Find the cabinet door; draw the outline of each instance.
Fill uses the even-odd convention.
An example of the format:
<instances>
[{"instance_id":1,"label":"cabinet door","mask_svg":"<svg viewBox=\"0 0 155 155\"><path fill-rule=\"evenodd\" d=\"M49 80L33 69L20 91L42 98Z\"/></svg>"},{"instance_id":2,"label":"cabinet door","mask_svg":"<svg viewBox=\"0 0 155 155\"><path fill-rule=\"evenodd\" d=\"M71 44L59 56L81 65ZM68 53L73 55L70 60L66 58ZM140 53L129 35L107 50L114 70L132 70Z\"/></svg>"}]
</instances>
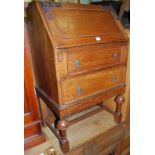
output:
<instances>
[{"instance_id":1,"label":"cabinet door","mask_svg":"<svg viewBox=\"0 0 155 155\"><path fill-rule=\"evenodd\" d=\"M33 146L39 144L44 141L44 137L42 134L41 129L40 120L38 112L38 108L36 98L34 91L34 85L32 67L30 54L30 50L28 37L26 25L25 24L24 41L24 147L25 149Z\"/></svg>"},{"instance_id":2,"label":"cabinet door","mask_svg":"<svg viewBox=\"0 0 155 155\"><path fill-rule=\"evenodd\" d=\"M27 35L25 31L24 46L24 121L25 125L29 123L31 123L31 121L34 121L38 119L39 118L38 115L38 110L36 98L34 92L34 86L32 74L32 69L30 53L27 37Z\"/></svg>"}]
</instances>

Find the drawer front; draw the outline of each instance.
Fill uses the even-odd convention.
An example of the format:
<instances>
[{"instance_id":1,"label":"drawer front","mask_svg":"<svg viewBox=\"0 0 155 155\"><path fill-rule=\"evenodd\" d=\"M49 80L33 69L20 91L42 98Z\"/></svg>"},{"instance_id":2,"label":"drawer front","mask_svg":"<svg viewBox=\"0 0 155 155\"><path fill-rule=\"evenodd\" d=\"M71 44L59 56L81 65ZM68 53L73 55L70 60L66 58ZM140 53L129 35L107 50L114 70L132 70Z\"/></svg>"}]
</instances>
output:
<instances>
[{"instance_id":1,"label":"drawer front","mask_svg":"<svg viewBox=\"0 0 155 155\"><path fill-rule=\"evenodd\" d=\"M93 71L97 69L100 69L108 67L125 63L126 53L127 52L120 47L110 48L102 48L102 46L99 47L95 47L94 49L89 48L84 50L79 48L79 51L70 52L68 58L68 71L69 75L71 75L88 72Z\"/></svg>"},{"instance_id":2,"label":"drawer front","mask_svg":"<svg viewBox=\"0 0 155 155\"><path fill-rule=\"evenodd\" d=\"M62 82L62 89L63 99L64 103L67 102L85 97L93 94L98 93L105 90L116 86L124 82L125 76L125 68L123 67L119 68L117 68L102 72L101 72L94 74L85 76L78 78L73 79L65 81Z\"/></svg>"}]
</instances>

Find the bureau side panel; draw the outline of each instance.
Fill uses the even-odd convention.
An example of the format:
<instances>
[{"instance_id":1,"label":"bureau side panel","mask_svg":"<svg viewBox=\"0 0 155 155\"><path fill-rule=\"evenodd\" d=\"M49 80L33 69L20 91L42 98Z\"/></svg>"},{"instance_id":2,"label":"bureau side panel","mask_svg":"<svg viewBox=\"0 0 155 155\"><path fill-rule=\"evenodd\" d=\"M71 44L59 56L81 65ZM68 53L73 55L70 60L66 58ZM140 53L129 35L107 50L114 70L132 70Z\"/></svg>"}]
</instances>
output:
<instances>
[{"instance_id":1,"label":"bureau side panel","mask_svg":"<svg viewBox=\"0 0 155 155\"><path fill-rule=\"evenodd\" d=\"M27 11L28 17L28 24L29 32L31 40L32 55L34 71L35 75L36 83L37 86L41 89L50 97L56 102L59 103L58 83L57 81L56 72L55 59L54 48L52 43L46 30L40 14L37 7L35 3L33 3L28 7Z\"/></svg>"}]
</instances>

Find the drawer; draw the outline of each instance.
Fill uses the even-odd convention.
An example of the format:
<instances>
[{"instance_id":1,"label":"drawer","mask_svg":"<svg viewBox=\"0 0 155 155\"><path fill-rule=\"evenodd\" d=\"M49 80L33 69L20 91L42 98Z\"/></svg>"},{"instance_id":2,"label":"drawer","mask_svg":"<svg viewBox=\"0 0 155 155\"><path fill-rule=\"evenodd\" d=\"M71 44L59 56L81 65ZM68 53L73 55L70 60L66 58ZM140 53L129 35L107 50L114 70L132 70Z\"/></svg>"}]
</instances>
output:
<instances>
[{"instance_id":1,"label":"drawer","mask_svg":"<svg viewBox=\"0 0 155 155\"><path fill-rule=\"evenodd\" d=\"M121 47L109 48L104 48L101 46L91 47L91 46L88 48L80 49L80 48L68 53L68 71L69 75L73 75L77 74L84 73L92 71L99 69L105 68L116 65L122 64L126 62L126 51L122 49L125 49Z\"/></svg>"},{"instance_id":2,"label":"drawer","mask_svg":"<svg viewBox=\"0 0 155 155\"><path fill-rule=\"evenodd\" d=\"M112 88L119 85L124 82L125 74L125 68L123 67L119 68L116 68L102 72L100 72L93 74L85 76L79 77L81 78L76 78L69 80L63 81L62 84L62 89L63 99L64 103L70 101L82 98L93 94L98 93L107 89Z\"/></svg>"}]
</instances>

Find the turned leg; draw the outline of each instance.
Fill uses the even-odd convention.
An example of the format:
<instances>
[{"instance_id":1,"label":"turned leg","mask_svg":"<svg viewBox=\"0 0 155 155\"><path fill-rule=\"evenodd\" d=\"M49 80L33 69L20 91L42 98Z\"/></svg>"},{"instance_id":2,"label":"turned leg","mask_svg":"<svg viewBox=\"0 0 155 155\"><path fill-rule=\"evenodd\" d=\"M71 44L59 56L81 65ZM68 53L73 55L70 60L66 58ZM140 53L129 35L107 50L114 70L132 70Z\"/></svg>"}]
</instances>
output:
<instances>
[{"instance_id":1,"label":"turned leg","mask_svg":"<svg viewBox=\"0 0 155 155\"><path fill-rule=\"evenodd\" d=\"M57 133L59 134L59 130L58 130L57 126L59 119L56 115L56 118L54 122L54 128L55 128Z\"/></svg>"},{"instance_id":2,"label":"turned leg","mask_svg":"<svg viewBox=\"0 0 155 155\"><path fill-rule=\"evenodd\" d=\"M69 125L67 121L63 120L59 120L57 124L57 128L59 131L61 139L59 142L60 142L60 145L64 153L69 151L69 141L68 141L66 132L68 125Z\"/></svg>"},{"instance_id":3,"label":"turned leg","mask_svg":"<svg viewBox=\"0 0 155 155\"><path fill-rule=\"evenodd\" d=\"M122 115L121 111L122 103L123 103L125 99L124 99L123 95L119 94L120 95L117 95L115 99L116 105L116 110L114 116L114 118L115 122L119 124L120 122L121 124Z\"/></svg>"}]
</instances>

